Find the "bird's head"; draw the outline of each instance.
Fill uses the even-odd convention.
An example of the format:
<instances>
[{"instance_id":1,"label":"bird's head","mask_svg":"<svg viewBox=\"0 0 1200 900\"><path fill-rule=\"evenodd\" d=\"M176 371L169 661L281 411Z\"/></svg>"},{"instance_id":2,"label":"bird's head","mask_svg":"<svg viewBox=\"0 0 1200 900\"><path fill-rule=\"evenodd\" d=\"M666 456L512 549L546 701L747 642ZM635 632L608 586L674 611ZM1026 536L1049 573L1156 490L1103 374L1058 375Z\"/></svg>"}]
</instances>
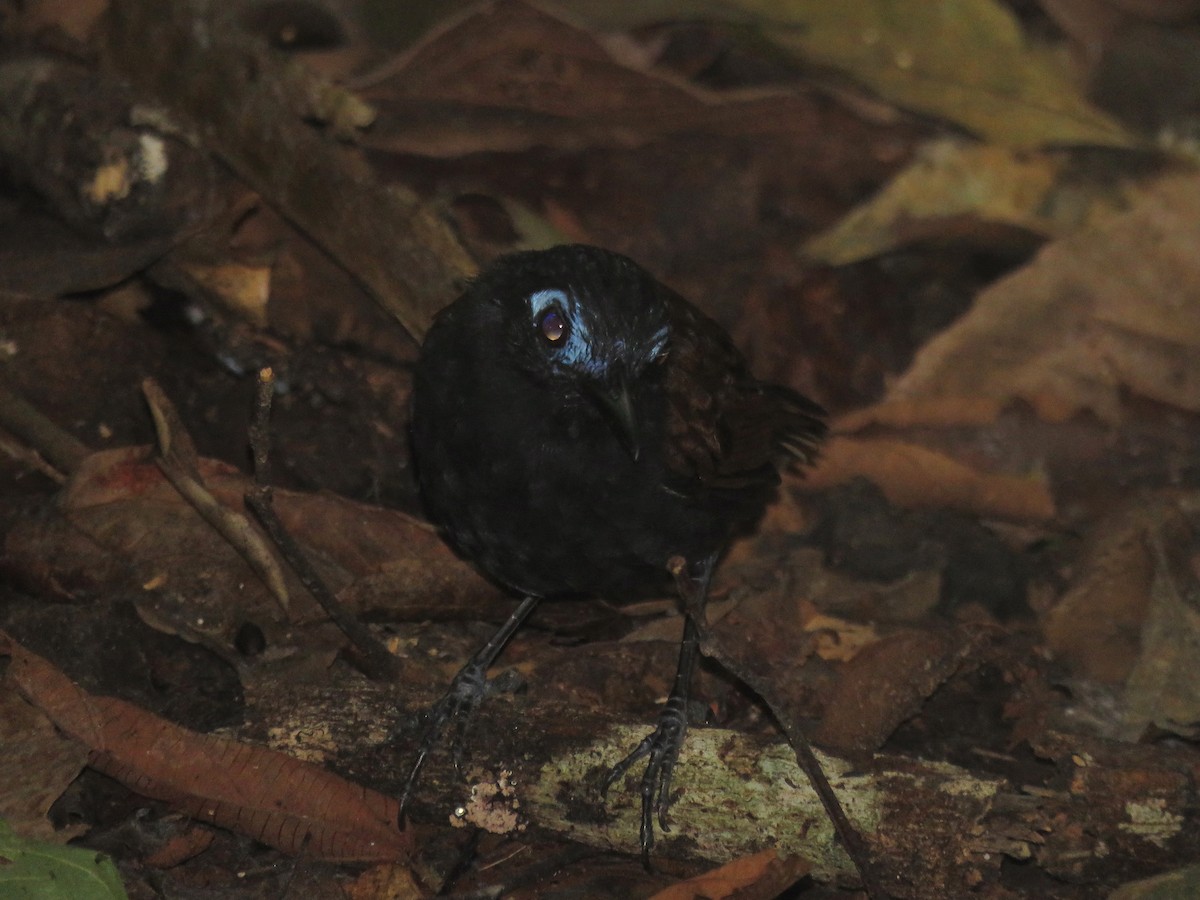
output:
<instances>
[{"instance_id":1,"label":"bird's head","mask_svg":"<svg viewBox=\"0 0 1200 900\"><path fill-rule=\"evenodd\" d=\"M476 285L499 310L504 334L502 352L514 366L538 383L548 386L570 403L581 398L601 411L622 443L636 460L639 454L638 387L656 380L668 349L670 331L663 289L648 272L626 257L594 247L571 245L503 257L487 271Z\"/></svg>"}]
</instances>

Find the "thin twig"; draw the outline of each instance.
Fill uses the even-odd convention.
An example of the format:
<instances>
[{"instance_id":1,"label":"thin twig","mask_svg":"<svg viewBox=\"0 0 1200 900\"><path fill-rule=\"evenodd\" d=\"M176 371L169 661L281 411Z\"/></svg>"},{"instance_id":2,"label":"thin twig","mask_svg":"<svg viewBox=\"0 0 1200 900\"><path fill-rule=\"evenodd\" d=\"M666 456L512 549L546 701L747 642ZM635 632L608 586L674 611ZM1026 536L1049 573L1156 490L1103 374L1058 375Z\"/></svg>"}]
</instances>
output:
<instances>
[{"instance_id":1,"label":"thin twig","mask_svg":"<svg viewBox=\"0 0 1200 900\"><path fill-rule=\"evenodd\" d=\"M369 629L348 613L319 575L304 552L283 526L273 506L273 489L267 480L270 472L270 443L269 422L275 375L270 368L264 368L260 373L256 397L255 415L249 430L255 477L254 487L245 494L245 502L255 514L297 577L329 617L350 641L355 651L356 661L364 673L374 680L394 679L398 670L396 659Z\"/></svg>"},{"instance_id":2,"label":"thin twig","mask_svg":"<svg viewBox=\"0 0 1200 900\"><path fill-rule=\"evenodd\" d=\"M78 468L82 461L91 451L87 446L50 420L23 398L0 385L0 425L34 448L41 457L61 472L69 475Z\"/></svg>"},{"instance_id":3,"label":"thin twig","mask_svg":"<svg viewBox=\"0 0 1200 900\"><path fill-rule=\"evenodd\" d=\"M871 900L887 900L891 895L884 890L872 864L870 850L855 827L849 820L806 736L780 706L770 685L728 657L706 629L701 629L701 647L703 654L718 662L759 696L767 705L782 728L798 764L818 796L826 813L848 856L858 873L863 888Z\"/></svg>"},{"instance_id":4,"label":"thin twig","mask_svg":"<svg viewBox=\"0 0 1200 900\"><path fill-rule=\"evenodd\" d=\"M154 422L159 443L160 455L156 461L159 468L183 498L232 546L238 551L276 598L286 613L290 608L290 596L282 568L271 549L246 516L221 504L205 486L199 472L198 454L176 410L162 390L153 379L146 379L142 386Z\"/></svg>"}]
</instances>

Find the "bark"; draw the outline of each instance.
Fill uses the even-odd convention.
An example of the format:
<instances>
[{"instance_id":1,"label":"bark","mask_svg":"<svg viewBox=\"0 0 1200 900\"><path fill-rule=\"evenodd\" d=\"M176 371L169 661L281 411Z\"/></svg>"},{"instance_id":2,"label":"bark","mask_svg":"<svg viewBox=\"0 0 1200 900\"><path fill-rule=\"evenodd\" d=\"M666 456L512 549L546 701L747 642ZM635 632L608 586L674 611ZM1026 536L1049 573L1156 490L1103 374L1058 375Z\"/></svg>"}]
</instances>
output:
<instances>
[{"instance_id":1,"label":"bark","mask_svg":"<svg viewBox=\"0 0 1200 900\"><path fill-rule=\"evenodd\" d=\"M1029 861L1057 877L1084 884L1114 884L1200 856L1200 830L1187 824L1197 803L1194 762L1183 753L1052 733L1036 749L1049 762L1047 785L1024 785L939 762L882 754L855 769L845 760L822 754L820 759L851 820L862 832L885 887L899 897L957 897L997 879L1004 859ZM648 732L651 723L617 719L591 710L524 699L486 703L469 741L462 776L449 764L447 745L436 750L413 799L417 819L474 825L502 832L540 832L598 847L636 854L638 845L637 775L612 788L606 801L598 793L606 772ZM673 781L677 799L670 812L671 833L659 836L654 854L722 862L769 847L806 857L818 879L853 879L850 864L787 743L714 728L691 728ZM412 760L420 708L384 689L362 684L317 688L265 683L246 689L250 705L245 738L272 739L276 747L295 753L319 750L328 764L357 781L383 791L397 792ZM397 721L408 725L394 744L388 737Z\"/></svg>"},{"instance_id":2,"label":"bark","mask_svg":"<svg viewBox=\"0 0 1200 900\"><path fill-rule=\"evenodd\" d=\"M7 228L0 258L0 287L5 293L38 297L102 288L114 284L151 263L219 211L215 169L207 154L188 144L173 131L162 111L140 101L123 81L61 57L22 52L0 62L0 163L11 178L38 193L55 220L32 217L19 228Z\"/></svg>"}]
</instances>

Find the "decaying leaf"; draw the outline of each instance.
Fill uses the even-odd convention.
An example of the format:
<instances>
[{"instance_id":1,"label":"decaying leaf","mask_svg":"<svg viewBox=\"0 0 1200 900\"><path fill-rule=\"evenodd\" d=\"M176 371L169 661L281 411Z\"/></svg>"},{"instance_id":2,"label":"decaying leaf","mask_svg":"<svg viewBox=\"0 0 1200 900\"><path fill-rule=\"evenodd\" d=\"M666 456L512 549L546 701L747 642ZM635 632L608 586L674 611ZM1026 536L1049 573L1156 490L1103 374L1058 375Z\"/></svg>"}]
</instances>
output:
<instances>
[{"instance_id":1,"label":"decaying leaf","mask_svg":"<svg viewBox=\"0 0 1200 900\"><path fill-rule=\"evenodd\" d=\"M1146 530L1157 516L1140 502L1131 507L1118 510L1096 523L1069 587L1044 618L1043 627L1050 648L1075 674L1111 685L1123 684L1136 663L1141 643L1140 634L1149 606L1153 563Z\"/></svg>"},{"instance_id":2,"label":"decaying leaf","mask_svg":"<svg viewBox=\"0 0 1200 900\"><path fill-rule=\"evenodd\" d=\"M268 641L325 643L329 638L296 626L323 620L310 596L293 582L290 590L295 602L288 617L281 616L277 601L235 549L198 515L166 479L145 448L123 448L87 456L60 498L60 515L20 523L5 536L9 563L38 581L64 585L84 585L90 591L145 591L139 607L145 619L158 628L184 634L201 634L229 648L238 628L248 615L268 631ZM329 494L309 495L280 491L276 497L277 510L286 528L308 549L325 581L357 612L415 602L414 617L452 615L466 606L482 612L508 608L500 593L455 556L429 526L398 511L363 505ZM202 458L196 465L210 493L221 506L244 514L243 497L251 481L228 465Z\"/></svg>"},{"instance_id":3,"label":"decaying leaf","mask_svg":"<svg viewBox=\"0 0 1200 900\"><path fill-rule=\"evenodd\" d=\"M51 805L77 776L86 762L86 752L55 729L45 715L9 688L10 682L0 682L0 745L5 749L0 758L0 819L17 829L23 836L61 842L76 837L79 829L73 827L57 833L46 817Z\"/></svg>"}]
</instances>

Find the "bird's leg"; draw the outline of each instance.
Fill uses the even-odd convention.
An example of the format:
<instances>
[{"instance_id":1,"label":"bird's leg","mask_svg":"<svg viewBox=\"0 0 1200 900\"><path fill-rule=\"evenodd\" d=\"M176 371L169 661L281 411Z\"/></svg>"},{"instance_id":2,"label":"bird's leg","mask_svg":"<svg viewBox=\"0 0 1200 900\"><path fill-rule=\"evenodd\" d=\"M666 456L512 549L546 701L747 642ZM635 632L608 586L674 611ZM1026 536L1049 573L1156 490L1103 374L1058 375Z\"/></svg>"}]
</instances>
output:
<instances>
[{"instance_id":1,"label":"bird's leg","mask_svg":"<svg viewBox=\"0 0 1200 900\"><path fill-rule=\"evenodd\" d=\"M682 555L669 558L667 565L668 572L672 575L677 590L681 599L683 612L693 620L701 638L707 630L707 622L705 610L710 582L718 557L714 554L702 560L693 567L689 567L687 560Z\"/></svg>"},{"instance_id":2,"label":"bird's leg","mask_svg":"<svg viewBox=\"0 0 1200 900\"><path fill-rule=\"evenodd\" d=\"M445 693L427 713L426 727L413 765L399 800L398 821L402 828L404 814L411 792L429 754L437 745L448 722L455 721L455 733L452 745L452 751L455 767L460 768L466 736L482 702L489 692L487 672L508 641L536 607L540 598L528 595L509 618L482 648L478 650L458 672Z\"/></svg>"},{"instance_id":3,"label":"bird's leg","mask_svg":"<svg viewBox=\"0 0 1200 900\"><path fill-rule=\"evenodd\" d=\"M660 828L665 832L670 830L666 817L671 802L670 791L673 773L688 728L688 706L691 683L699 654L699 642L709 584L716 559L715 555L702 561L692 573L688 573L686 564L677 565L674 559L670 567L682 595L685 619L677 670L672 688L654 731L645 737L635 749L612 769L602 788L603 794L636 763L642 759L650 758L640 784L641 807L640 842L644 864L649 868L649 855L654 842L653 824L656 813Z\"/></svg>"}]
</instances>

